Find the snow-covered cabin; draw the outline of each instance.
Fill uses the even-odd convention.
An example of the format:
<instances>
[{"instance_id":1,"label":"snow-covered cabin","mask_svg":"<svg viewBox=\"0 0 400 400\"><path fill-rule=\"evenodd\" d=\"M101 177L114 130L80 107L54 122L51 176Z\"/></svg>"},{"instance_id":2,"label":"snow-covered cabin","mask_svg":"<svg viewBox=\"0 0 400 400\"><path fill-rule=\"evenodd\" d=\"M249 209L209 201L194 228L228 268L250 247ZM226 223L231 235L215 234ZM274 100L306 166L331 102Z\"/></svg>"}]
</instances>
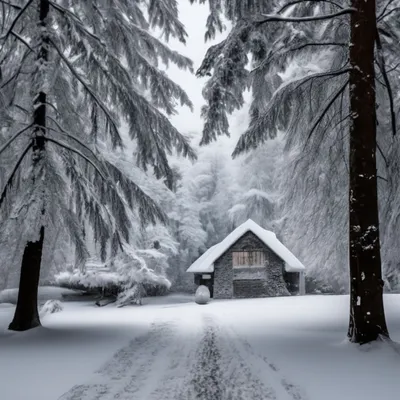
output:
<instances>
[{"instance_id":1,"label":"snow-covered cabin","mask_svg":"<svg viewBox=\"0 0 400 400\"><path fill-rule=\"evenodd\" d=\"M264 229L253 221L249 219L233 231L221 242L211 247L188 268L187 272L194 274L195 284L208 286L213 298L241 298L279 296L294 294L305 294L304 273L305 267L277 238L273 232Z\"/></svg>"}]
</instances>

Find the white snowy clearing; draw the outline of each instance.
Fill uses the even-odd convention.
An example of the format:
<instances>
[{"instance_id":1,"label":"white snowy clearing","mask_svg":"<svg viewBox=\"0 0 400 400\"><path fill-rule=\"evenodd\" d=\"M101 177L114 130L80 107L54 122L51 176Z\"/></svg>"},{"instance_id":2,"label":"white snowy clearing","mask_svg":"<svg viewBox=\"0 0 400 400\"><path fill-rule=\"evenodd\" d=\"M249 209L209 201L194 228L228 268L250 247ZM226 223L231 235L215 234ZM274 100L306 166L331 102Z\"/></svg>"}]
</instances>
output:
<instances>
[{"instance_id":1,"label":"white snowy clearing","mask_svg":"<svg viewBox=\"0 0 400 400\"><path fill-rule=\"evenodd\" d=\"M380 344L360 347L343 342L347 324L348 296L315 296L217 301L204 305L196 305L190 296L174 295L162 298L146 299L148 304L142 307L128 307L120 309L112 307L98 308L88 303L64 303L64 311L45 316L42 327L26 333L13 333L5 331L14 311L13 305L0 304L0 398L6 400L108 400L113 399L132 400L355 400L397 399L400 392L400 353L396 345ZM400 295L386 295L385 300L388 323L393 340L400 341Z\"/></svg>"}]
</instances>

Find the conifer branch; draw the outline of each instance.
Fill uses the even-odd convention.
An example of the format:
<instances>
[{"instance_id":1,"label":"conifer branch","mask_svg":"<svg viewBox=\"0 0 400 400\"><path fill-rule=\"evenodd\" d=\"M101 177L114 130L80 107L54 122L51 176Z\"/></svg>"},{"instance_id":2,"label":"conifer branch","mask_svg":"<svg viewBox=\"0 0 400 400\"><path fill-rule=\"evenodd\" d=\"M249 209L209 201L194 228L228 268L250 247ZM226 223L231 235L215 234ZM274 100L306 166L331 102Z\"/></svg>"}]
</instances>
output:
<instances>
[{"instance_id":1,"label":"conifer branch","mask_svg":"<svg viewBox=\"0 0 400 400\"><path fill-rule=\"evenodd\" d=\"M34 1L32 0L28 0L24 7L20 9L20 11L12 22L5 35L0 39L6 41L7 39L10 35L19 19L20 19L31 4Z\"/></svg>"},{"instance_id":2,"label":"conifer branch","mask_svg":"<svg viewBox=\"0 0 400 400\"><path fill-rule=\"evenodd\" d=\"M45 141L48 141L53 143L71 152L76 154L82 158L91 165L92 165L95 170L103 179L103 180L108 181L108 179L104 176L102 172L96 165L93 161L78 150L54 139L47 137L45 137Z\"/></svg>"},{"instance_id":3,"label":"conifer branch","mask_svg":"<svg viewBox=\"0 0 400 400\"><path fill-rule=\"evenodd\" d=\"M14 31L10 31L10 34L13 36L27 47L31 52L35 53L35 52L28 42L21 36Z\"/></svg>"},{"instance_id":4,"label":"conifer branch","mask_svg":"<svg viewBox=\"0 0 400 400\"><path fill-rule=\"evenodd\" d=\"M0 149L0 155L22 134L32 127L33 126L32 122L31 124L17 132L14 136L9 139Z\"/></svg>"},{"instance_id":5,"label":"conifer branch","mask_svg":"<svg viewBox=\"0 0 400 400\"><path fill-rule=\"evenodd\" d=\"M5 198L6 198L9 187L11 187L15 175L18 169L25 157L28 152L33 146L32 140L25 149L16 163L8 179L0 197L0 208Z\"/></svg>"},{"instance_id":6,"label":"conifer branch","mask_svg":"<svg viewBox=\"0 0 400 400\"><path fill-rule=\"evenodd\" d=\"M74 135L64 130L56 120L49 116L46 117L50 120L58 127L59 131L56 130L50 127L45 128L49 129L64 136L69 138L70 139L75 141L89 152L90 152L92 156L96 159L97 162L102 163L98 158L98 157L91 148Z\"/></svg>"},{"instance_id":7,"label":"conifer branch","mask_svg":"<svg viewBox=\"0 0 400 400\"><path fill-rule=\"evenodd\" d=\"M321 15L305 17L282 17L278 15L274 15L260 14L267 19L258 21L256 23L257 26L270 22L295 22L299 23L304 22L320 21L335 18L355 12L357 10L354 8L348 8L331 14Z\"/></svg>"},{"instance_id":8,"label":"conifer branch","mask_svg":"<svg viewBox=\"0 0 400 400\"><path fill-rule=\"evenodd\" d=\"M122 140L119 134L118 128L116 123L110 114L107 108L103 103L86 83L80 75L65 56L52 39L49 39L49 42L54 48L66 65L72 74L82 85L84 89L101 109L104 113L108 122L112 125L117 135L118 140L118 144L123 148Z\"/></svg>"},{"instance_id":9,"label":"conifer branch","mask_svg":"<svg viewBox=\"0 0 400 400\"><path fill-rule=\"evenodd\" d=\"M2 0L0 0L0 3L7 5L12 8L16 9L17 10L21 10L21 7L19 5L13 4L8 1Z\"/></svg>"},{"instance_id":10,"label":"conifer branch","mask_svg":"<svg viewBox=\"0 0 400 400\"><path fill-rule=\"evenodd\" d=\"M78 24L80 29L84 32L90 37L98 42L99 42L100 45L105 46L105 45L98 36L97 36L89 31L88 30L84 25L83 21L74 13L58 4L54 3L54 2L49 0L49 4L62 15L70 17L74 22Z\"/></svg>"},{"instance_id":11,"label":"conifer branch","mask_svg":"<svg viewBox=\"0 0 400 400\"><path fill-rule=\"evenodd\" d=\"M294 0L282 6L277 12L277 14L280 14L288 8L297 4L308 2L317 3L328 3L335 6L340 9L343 9L343 7L337 3L333 1L327 0Z\"/></svg>"},{"instance_id":12,"label":"conifer branch","mask_svg":"<svg viewBox=\"0 0 400 400\"><path fill-rule=\"evenodd\" d=\"M394 107L394 103L393 94L390 82L386 70L385 59L383 53L383 49L382 44L380 38L379 30L376 28L376 41L378 61L378 65L383 77L388 95L390 108L392 133L394 137L396 134L396 117Z\"/></svg>"},{"instance_id":13,"label":"conifer branch","mask_svg":"<svg viewBox=\"0 0 400 400\"><path fill-rule=\"evenodd\" d=\"M348 85L349 81L347 80L344 85L341 86L331 98L328 102L326 106L315 120L315 121L308 135L304 148L307 146L308 142L312 135L315 130L321 122L329 110L335 102L344 91Z\"/></svg>"},{"instance_id":14,"label":"conifer branch","mask_svg":"<svg viewBox=\"0 0 400 400\"><path fill-rule=\"evenodd\" d=\"M277 51L272 54L264 61L250 72L254 72L259 69L263 68L273 61L275 57L282 56L284 56L290 53L302 50L303 49L308 47L319 46L333 46L348 47L348 43L332 42L309 42L301 45L289 48L283 47L279 48ZM281 53L278 52L282 50L285 50Z\"/></svg>"}]
</instances>

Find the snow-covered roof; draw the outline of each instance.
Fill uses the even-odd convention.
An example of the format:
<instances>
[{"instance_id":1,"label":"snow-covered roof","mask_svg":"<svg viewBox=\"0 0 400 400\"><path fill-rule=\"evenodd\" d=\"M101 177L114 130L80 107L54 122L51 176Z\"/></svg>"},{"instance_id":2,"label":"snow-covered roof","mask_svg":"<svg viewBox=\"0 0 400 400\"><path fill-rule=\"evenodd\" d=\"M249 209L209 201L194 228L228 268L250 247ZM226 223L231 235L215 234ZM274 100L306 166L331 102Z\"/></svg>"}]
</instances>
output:
<instances>
[{"instance_id":1,"label":"snow-covered roof","mask_svg":"<svg viewBox=\"0 0 400 400\"><path fill-rule=\"evenodd\" d=\"M187 270L187 272L198 273L210 273L214 271L214 262L238 240L247 232L250 231L255 235L279 257L285 262L285 270L288 272L297 272L304 271L305 269L304 265L279 241L274 233L264 229L252 220L249 219L233 231L221 242L211 247L190 266Z\"/></svg>"}]
</instances>

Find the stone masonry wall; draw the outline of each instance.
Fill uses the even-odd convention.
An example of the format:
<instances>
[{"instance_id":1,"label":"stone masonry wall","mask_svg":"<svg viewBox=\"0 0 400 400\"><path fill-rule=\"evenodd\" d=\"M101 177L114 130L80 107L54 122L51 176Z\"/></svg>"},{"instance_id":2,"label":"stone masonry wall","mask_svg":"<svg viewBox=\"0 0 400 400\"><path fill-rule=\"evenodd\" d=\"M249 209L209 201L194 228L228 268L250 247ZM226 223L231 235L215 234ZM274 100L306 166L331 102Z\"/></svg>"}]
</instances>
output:
<instances>
[{"instance_id":1,"label":"stone masonry wall","mask_svg":"<svg viewBox=\"0 0 400 400\"><path fill-rule=\"evenodd\" d=\"M283 261L273 252L256 236L251 232L247 232L222 255L214 264L214 298L220 299L238 297L261 297L289 295L286 285L283 278ZM256 268L248 269L245 276L243 276L235 270L235 277L232 262L232 252L237 251L258 251L265 251L265 268ZM235 286L236 296L234 296L234 284Z\"/></svg>"}]
</instances>

